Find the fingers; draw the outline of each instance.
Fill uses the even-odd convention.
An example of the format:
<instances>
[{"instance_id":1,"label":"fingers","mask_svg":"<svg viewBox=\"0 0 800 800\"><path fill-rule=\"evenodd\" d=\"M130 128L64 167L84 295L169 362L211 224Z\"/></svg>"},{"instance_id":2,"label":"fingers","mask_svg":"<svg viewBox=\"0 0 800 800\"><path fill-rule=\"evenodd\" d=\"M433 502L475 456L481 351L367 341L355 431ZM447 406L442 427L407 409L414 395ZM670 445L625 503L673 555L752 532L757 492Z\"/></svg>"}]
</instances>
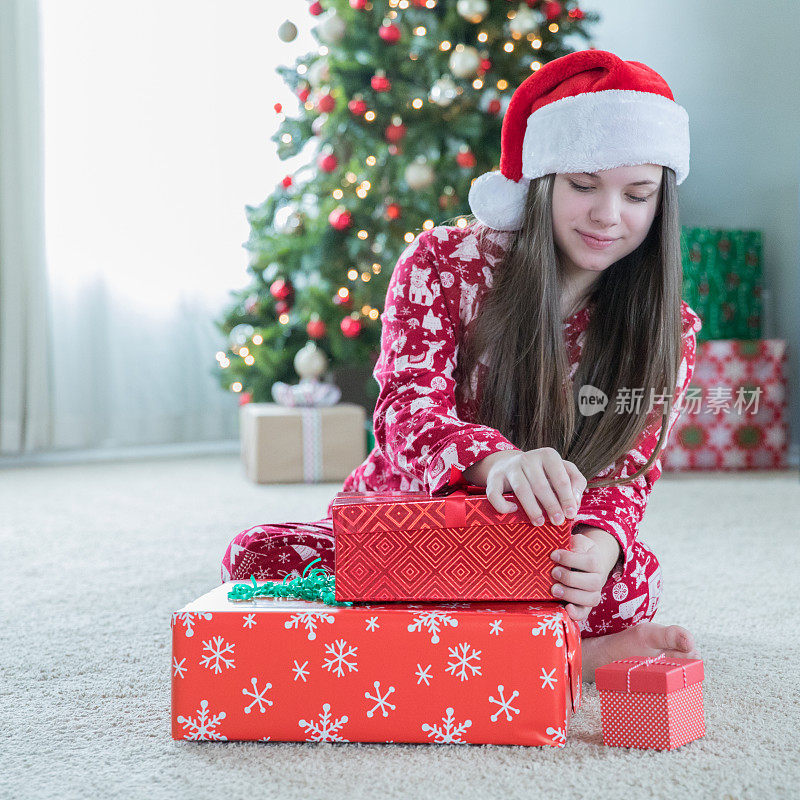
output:
<instances>
[{"instance_id":1,"label":"fingers","mask_svg":"<svg viewBox=\"0 0 800 800\"><path fill-rule=\"evenodd\" d=\"M567 587L557 583L552 585L551 590L556 598L579 605L587 606L591 608L600 603L600 591L588 591Z\"/></svg>"},{"instance_id":2,"label":"fingers","mask_svg":"<svg viewBox=\"0 0 800 800\"><path fill-rule=\"evenodd\" d=\"M580 508L582 497L587 485L587 480L579 470L576 465L572 462L564 460L563 465L570 478L572 489L576 499L578 508Z\"/></svg>"},{"instance_id":3,"label":"fingers","mask_svg":"<svg viewBox=\"0 0 800 800\"><path fill-rule=\"evenodd\" d=\"M597 592L601 590L604 584L602 577L599 573L590 573L570 570L562 567L555 567L551 572L552 577L562 586L591 592Z\"/></svg>"},{"instance_id":4,"label":"fingers","mask_svg":"<svg viewBox=\"0 0 800 800\"><path fill-rule=\"evenodd\" d=\"M542 462L543 469L550 487L557 497L557 501L560 506L557 511L557 516L562 516L562 520L557 520L551 515L551 519L558 524L563 521L563 517L573 518L577 512L577 502L572 482L572 478L559 454L554 451L554 455L548 452L543 455Z\"/></svg>"},{"instance_id":5,"label":"fingers","mask_svg":"<svg viewBox=\"0 0 800 800\"><path fill-rule=\"evenodd\" d=\"M556 550L551 554L551 558L562 566L572 569L587 572L601 573L603 567L601 550L587 537L582 534L575 534L572 538L572 550Z\"/></svg>"},{"instance_id":6,"label":"fingers","mask_svg":"<svg viewBox=\"0 0 800 800\"><path fill-rule=\"evenodd\" d=\"M580 606L570 603L568 603L565 607L570 617L575 621L583 621L588 618L589 613L591 612L591 608Z\"/></svg>"},{"instance_id":7,"label":"fingers","mask_svg":"<svg viewBox=\"0 0 800 800\"><path fill-rule=\"evenodd\" d=\"M512 489L516 495L529 518L534 525L542 525L545 521L541 508L533 491L528 477L523 468L512 472L507 476Z\"/></svg>"},{"instance_id":8,"label":"fingers","mask_svg":"<svg viewBox=\"0 0 800 800\"><path fill-rule=\"evenodd\" d=\"M487 477L486 494L487 498L493 507L501 514L516 511L518 506L503 497L504 477L500 472L490 472Z\"/></svg>"},{"instance_id":9,"label":"fingers","mask_svg":"<svg viewBox=\"0 0 800 800\"><path fill-rule=\"evenodd\" d=\"M535 494L537 500L546 511L549 518L554 524L560 524L564 518L560 504L549 483L542 465L538 462L526 462L522 467L525 477Z\"/></svg>"}]
</instances>

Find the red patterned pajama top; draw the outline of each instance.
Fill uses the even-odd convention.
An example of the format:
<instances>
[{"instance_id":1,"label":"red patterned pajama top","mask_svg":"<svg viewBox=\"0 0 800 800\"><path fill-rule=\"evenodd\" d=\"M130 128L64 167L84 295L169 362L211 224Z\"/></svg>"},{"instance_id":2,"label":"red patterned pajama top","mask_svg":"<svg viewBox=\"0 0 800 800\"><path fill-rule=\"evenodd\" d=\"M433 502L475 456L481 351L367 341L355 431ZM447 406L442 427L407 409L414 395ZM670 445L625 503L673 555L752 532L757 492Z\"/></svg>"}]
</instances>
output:
<instances>
[{"instance_id":1,"label":"red patterned pajama top","mask_svg":"<svg viewBox=\"0 0 800 800\"><path fill-rule=\"evenodd\" d=\"M463 471L492 452L517 448L494 428L475 423L457 399L453 374L462 334L478 312L483 296L492 285L493 272L514 233L495 231L479 251L477 235L468 228L441 225L420 234L401 254L389 283L382 321L381 352L373 373L380 387L374 415L376 445L364 462L347 477L342 491L426 490L432 493L459 480ZM575 521L605 530L617 538L622 548L626 571L651 489L661 474L660 456L645 475L622 487L587 488ZM701 326L700 318L682 301L683 353L669 425L670 432L680 413L680 399L688 387L694 370L696 335ZM574 376L579 363L586 327L593 309L590 304L568 318L562 323L570 364L570 377ZM613 475L622 478L635 472L656 448L661 421L648 427ZM613 464L594 476L607 477L612 474Z\"/></svg>"}]
</instances>

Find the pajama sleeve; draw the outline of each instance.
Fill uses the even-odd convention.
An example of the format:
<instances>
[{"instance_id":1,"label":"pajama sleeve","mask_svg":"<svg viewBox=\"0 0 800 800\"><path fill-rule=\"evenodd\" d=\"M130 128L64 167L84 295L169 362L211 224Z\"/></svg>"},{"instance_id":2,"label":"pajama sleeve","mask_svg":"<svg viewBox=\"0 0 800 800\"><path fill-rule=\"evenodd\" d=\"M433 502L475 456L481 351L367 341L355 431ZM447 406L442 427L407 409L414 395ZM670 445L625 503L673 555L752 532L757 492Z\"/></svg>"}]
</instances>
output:
<instances>
[{"instance_id":1,"label":"pajama sleeve","mask_svg":"<svg viewBox=\"0 0 800 800\"><path fill-rule=\"evenodd\" d=\"M631 483L616 487L588 488L584 493L575 522L602 529L613 535L620 543L623 570L627 567L649 496L654 484L661 474L661 460L659 456L647 472ZM684 301L682 305L682 360L679 370L672 411L668 423L667 442L674 425L681 413L683 399L691 381L695 366L696 334L701 328L700 319ZM612 473L615 478L631 475L645 463L656 447L661 427L660 420L647 427L634 447L626 456L618 471ZM609 467L595 477L611 478L613 467Z\"/></svg>"},{"instance_id":2,"label":"pajama sleeve","mask_svg":"<svg viewBox=\"0 0 800 800\"><path fill-rule=\"evenodd\" d=\"M448 304L439 275L434 234L425 230L400 255L389 284L382 320L381 350L373 374L380 387L373 418L376 443L397 470L409 476L432 494L446 486L451 478L491 453L516 447L493 428L460 420L456 411L454 372L457 356L458 299L454 297Z\"/></svg>"}]
</instances>

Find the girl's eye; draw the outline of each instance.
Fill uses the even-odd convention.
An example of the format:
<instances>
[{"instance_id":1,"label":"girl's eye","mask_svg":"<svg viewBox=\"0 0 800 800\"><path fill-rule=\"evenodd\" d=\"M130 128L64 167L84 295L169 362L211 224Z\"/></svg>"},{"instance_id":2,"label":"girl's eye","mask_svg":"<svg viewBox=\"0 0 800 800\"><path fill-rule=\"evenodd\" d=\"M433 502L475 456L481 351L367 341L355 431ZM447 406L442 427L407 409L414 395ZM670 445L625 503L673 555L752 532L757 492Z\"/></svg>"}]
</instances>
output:
<instances>
[{"instance_id":1,"label":"girl's eye","mask_svg":"<svg viewBox=\"0 0 800 800\"><path fill-rule=\"evenodd\" d=\"M576 190L581 192L585 192L590 190L594 187L588 186L583 186L570 181L570 185ZM648 198L645 198L632 195L627 195L632 201L637 202L644 203L648 201Z\"/></svg>"}]
</instances>

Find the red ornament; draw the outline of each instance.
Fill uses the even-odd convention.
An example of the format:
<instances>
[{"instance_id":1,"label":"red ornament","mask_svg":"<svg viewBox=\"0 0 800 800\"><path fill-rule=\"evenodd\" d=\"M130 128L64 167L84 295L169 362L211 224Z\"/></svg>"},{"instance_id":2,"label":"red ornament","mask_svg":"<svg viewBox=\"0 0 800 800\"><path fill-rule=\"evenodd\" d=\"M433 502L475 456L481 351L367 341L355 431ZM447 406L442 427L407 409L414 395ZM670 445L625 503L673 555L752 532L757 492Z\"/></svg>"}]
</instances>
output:
<instances>
[{"instance_id":1,"label":"red ornament","mask_svg":"<svg viewBox=\"0 0 800 800\"><path fill-rule=\"evenodd\" d=\"M309 7L309 11L312 16L317 16L323 13L323 9L320 2L313 2Z\"/></svg>"},{"instance_id":2,"label":"red ornament","mask_svg":"<svg viewBox=\"0 0 800 800\"><path fill-rule=\"evenodd\" d=\"M274 105L274 109L276 113L281 113L282 111L282 105L281 103L277 103Z\"/></svg>"},{"instance_id":3,"label":"red ornament","mask_svg":"<svg viewBox=\"0 0 800 800\"><path fill-rule=\"evenodd\" d=\"M333 228L339 231L346 230L352 223L352 216L349 211L344 208L339 206L330 213L329 218L329 222Z\"/></svg>"},{"instance_id":4,"label":"red ornament","mask_svg":"<svg viewBox=\"0 0 800 800\"><path fill-rule=\"evenodd\" d=\"M550 1L544 4L544 12L547 20L551 21L559 18L563 12L562 4L556 0L548 0Z\"/></svg>"},{"instance_id":5,"label":"red ornament","mask_svg":"<svg viewBox=\"0 0 800 800\"><path fill-rule=\"evenodd\" d=\"M579 21L583 19L585 15L583 11L579 8L575 8L568 11L568 16L575 21Z\"/></svg>"},{"instance_id":6,"label":"red ornament","mask_svg":"<svg viewBox=\"0 0 800 800\"><path fill-rule=\"evenodd\" d=\"M364 9L367 4L367 0L349 0L349 3L352 9L360 11Z\"/></svg>"},{"instance_id":7,"label":"red ornament","mask_svg":"<svg viewBox=\"0 0 800 800\"><path fill-rule=\"evenodd\" d=\"M401 207L396 203L390 203L386 208L385 213L385 217L389 220L394 220L398 219L401 215Z\"/></svg>"},{"instance_id":8,"label":"red ornament","mask_svg":"<svg viewBox=\"0 0 800 800\"><path fill-rule=\"evenodd\" d=\"M335 171L338 165L338 160L334 154L326 154L321 156L318 161L318 165L321 170L328 173Z\"/></svg>"},{"instance_id":9,"label":"red ornament","mask_svg":"<svg viewBox=\"0 0 800 800\"><path fill-rule=\"evenodd\" d=\"M396 25L389 23L391 24L383 25L379 28L378 33L382 40L390 44L395 44L401 39L401 31Z\"/></svg>"},{"instance_id":10,"label":"red ornament","mask_svg":"<svg viewBox=\"0 0 800 800\"><path fill-rule=\"evenodd\" d=\"M327 327L324 321L321 320L315 313L307 324L306 330L309 337L316 340L324 337L327 332Z\"/></svg>"},{"instance_id":11,"label":"red ornament","mask_svg":"<svg viewBox=\"0 0 800 800\"><path fill-rule=\"evenodd\" d=\"M475 167L477 162L473 153L468 149L459 152L456 156L457 163L463 168L468 168L470 169Z\"/></svg>"},{"instance_id":12,"label":"red ornament","mask_svg":"<svg viewBox=\"0 0 800 800\"><path fill-rule=\"evenodd\" d=\"M239 406L241 406L250 403L252 400L252 392L239 392L239 398L238 402Z\"/></svg>"},{"instance_id":13,"label":"red ornament","mask_svg":"<svg viewBox=\"0 0 800 800\"><path fill-rule=\"evenodd\" d=\"M407 135L407 127L401 123L398 124L392 123L385 129L385 136L386 140L392 143L398 143Z\"/></svg>"},{"instance_id":14,"label":"red ornament","mask_svg":"<svg viewBox=\"0 0 800 800\"><path fill-rule=\"evenodd\" d=\"M317 105L317 110L322 113L330 113L336 108L336 101L332 94L328 93L324 93L318 100Z\"/></svg>"},{"instance_id":15,"label":"red ornament","mask_svg":"<svg viewBox=\"0 0 800 800\"><path fill-rule=\"evenodd\" d=\"M346 309L352 309L352 300L348 292L343 298L339 293L335 294L333 298L333 303L336 305Z\"/></svg>"},{"instance_id":16,"label":"red ornament","mask_svg":"<svg viewBox=\"0 0 800 800\"><path fill-rule=\"evenodd\" d=\"M355 338L360 334L362 325L359 320L351 316L348 316L343 318L340 324L340 327L345 337L350 338Z\"/></svg>"},{"instance_id":17,"label":"red ornament","mask_svg":"<svg viewBox=\"0 0 800 800\"><path fill-rule=\"evenodd\" d=\"M285 300L278 300L275 305L275 310L279 315L286 314L291 310L291 306L289 302Z\"/></svg>"},{"instance_id":18,"label":"red ornament","mask_svg":"<svg viewBox=\"0 0 800 800\"><path fill-rule=\"evenodd\" d=\"M287 188L291 186L293 182L291 176L287 176L282 179L282 184L284 188Z\"/></svg>"},{"instance_id":19,"label":"red ornament","mask_svg":"<svg viewBox=\"0 0 800 800\"><path fill-rule=\"evenodd\" d=\"M388 150L389 154L394 156L402 153L402 149L393 143L388 146Z\"/></svg>"},{"instance_id":20,"label":"red ornament","mask_svg":"<svg viewBox=\"0 0 800 800\"><path fill-rule=\"evenodd\" d=\"M356 116L361 116L367 111L367 105L362 98L361 95L358 95L348 103L348 109Z\"/></svg>"},{"instance_id":21,"label":"red ornament","mask_svg":"<svg viewBox=\"0 0 800 800\"><path fill-rule=\"evenodd\" d=\"M501 107L501 103L499 99L494 98L488 103L487 110L490 115L496 116L500 111Z\"/></svg>"},{"instance_id":22,"label":"red ornament","mask_svg":"<svg viewBox=\"0 0 800 800\"><path fill-rule=\"evenodd\" d=\"M391 88L391 84L383 71L379 69L371 80L371 86L374 91L379 92L388 92Z\"/></svg>"},{"instance_id":23,"label":"red ornament","mask_svg":"<svg viewBox=\"0 0 800 800\"><path fill-rule=\"evenodd\" d=\"M277 300L288 300L294 292L294 288L290 280L281 278L277 278L270 286L270 294Z\"/></svg>"},{"instance_id":24,"label":"red ornament","mask_svg":"<svg viewBox=\"0 0 800 800\"><path fill-rule=\"evenodd\" d=\"M310 87L306 84L298 93L298 97L302 103L306 103L310 95Z\"/></svg>"},{"instance_id":25,"label":"red ornament","mask_svg":"<svg viewBox=\"0 0 800 800\"><path fill-rule=\"evenodd\" d=\"M482 60L479 68L481 73L489 72L492 66L492 61L487 58Z\"/></svg>"}]
</instances>

